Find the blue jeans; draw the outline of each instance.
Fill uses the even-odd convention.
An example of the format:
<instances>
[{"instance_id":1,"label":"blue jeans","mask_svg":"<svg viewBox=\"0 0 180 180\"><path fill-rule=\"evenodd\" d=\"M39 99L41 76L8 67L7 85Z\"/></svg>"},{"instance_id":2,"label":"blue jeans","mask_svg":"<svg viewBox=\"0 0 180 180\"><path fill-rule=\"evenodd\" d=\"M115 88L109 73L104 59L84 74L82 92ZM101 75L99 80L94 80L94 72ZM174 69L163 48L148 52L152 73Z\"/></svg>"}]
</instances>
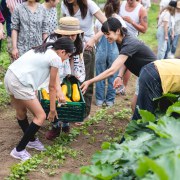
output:
<instances>
[{"instance_id":1,"label":"blue jeans","mask_svg":"<svg viewBox=\"0 0 180 180\"><path fill-rule=\"evenodd\" d=\"M96 66L96 76L103 72L109 68L110 68L115 59L118 57L119 53L116 43L114 43L110 44L105 37L106 36L102 36L102 37L97 45L96 54L96 60L95 58ZM96 104L103 104L104 102L108 105L112 105L114 103L115 95L115 89L113 89L113 82L118 72L108 78L107 81L108 82L107 87L107 93L105 93L106 85L105 80L100 81L96 83Z\"/></svg>"},{"instance_id":2,"label":"blue jeans","mask_svg":"<svg viewBox=\"0 0 180 180\"><path fill-rule=\"evenodd\" d=\"M174 36L174 38L172 41L171 34L171 30L169 30L168 33L168 37L167 48L166 53L164 59L165 59L169 58L167 56L169 51L170 52L173 54L177 53L176 52L176 50L179 38L179 35Z\"/></svg>"},{"instance_id":3,"label":"blue jeans","mask_svg":"<svg viewBox=\"0 0 180 180\"><path fill-rule=\"evenodd\" d=\"M164 27L158 27L157 34L158 46L157 59L159 60L164 59L167 48L167 41L165 39L164 31Z\"/></svg>"},{"instance_id":4,"label":"blue jeans","mask_svg":"<svg viewBox=\"0 0 180 180\"><path fill-rule=\"evenodd\" d=\"M174 36L174 38L172 42L171 49L171 53L174 54L175 54L178 42L179 38L179 35L175 35L177 36Z\"/></svg>"},{"instance_id":5,"label":"blue jeans","mask_svg":"<svg viewBox=\"0 0 180 180\"><path fill-rule=\"evenodd\" d=\"M162 96L162 92L163 92L162 88L161 81L159 74L155 67L154 63L149 63L141 69L140 75L139 78L139 92L138 96L135 110L134 114L132 118L134 120L140 119L140 116L138 112L138 108L141 109L151 111L149 112L154 113L156 106L153 100L155 98Z\"/></svg>"}]
</instances>

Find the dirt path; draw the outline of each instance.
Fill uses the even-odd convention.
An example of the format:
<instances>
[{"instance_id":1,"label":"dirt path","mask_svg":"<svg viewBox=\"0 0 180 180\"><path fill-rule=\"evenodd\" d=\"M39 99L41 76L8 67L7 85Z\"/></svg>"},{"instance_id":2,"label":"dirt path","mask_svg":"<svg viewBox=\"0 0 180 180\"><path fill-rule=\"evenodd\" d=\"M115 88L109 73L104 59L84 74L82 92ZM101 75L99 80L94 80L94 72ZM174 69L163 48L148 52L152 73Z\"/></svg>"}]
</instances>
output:
<instances>
[{"instance_id":1,"label":"dirt path","mask_svg":"<svg viewBox=\"0 0 180 180\"><path fill-rule=\"evenodd\" d=\"M97 134L93 143L92 144L91 139L84 136L79 136L75 141L70 144L70 147L82 153L75 158L67 158L65 162L54 177L50 177L45 173L38 167L37 171L29 173L28 176L29 179L60 179L62 173L67 172L75 172L75 173L79 172L79 166L86 165L90 163L90 159L92 155L96 151L100 149L102 142L106 140L106 135L110 136L114 134L108 130L109 128L103 120L100 124L93 125L88 128L90 135L94 130L99 131L104 130L103 133ZM22 133L16 121L15 116L15 111L10 105L0 111L0 125L1 129L0 144L0 165L1 163L0 172L0 179L4 179L6 177L10 174L10 167L20 161L13 158L9 155L11 150L15 147L19 140L22 135ZM130 107L130 100L133 94L134 90L134 77L132 77L129 83L127 95L123 97L119 96L116 97L116 106L111 111L117 111L125 107ZM39 136L44 145L49 145L53 143L45 139L45 134L48 128L48 122L45 123L39 132ZM122 132L128 121L124 120L115 122L114 126L122 129ZM93 101L92 106L91 117L99 108L95 106ZM32 154L38 153L36 151L28 150ZM31 115L29 119L31 122Z\"/></svg>"}]
</instances>

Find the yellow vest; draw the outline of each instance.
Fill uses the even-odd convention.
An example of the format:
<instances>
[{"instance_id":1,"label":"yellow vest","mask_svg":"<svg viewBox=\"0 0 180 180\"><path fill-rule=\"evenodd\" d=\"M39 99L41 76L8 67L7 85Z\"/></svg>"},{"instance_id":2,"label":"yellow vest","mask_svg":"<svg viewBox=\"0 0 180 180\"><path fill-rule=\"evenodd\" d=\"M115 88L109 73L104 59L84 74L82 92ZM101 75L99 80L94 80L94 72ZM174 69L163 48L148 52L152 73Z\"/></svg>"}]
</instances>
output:
<instances>
[{"instance_id":1,"label":"yellow vest","mask_svg":"<svg viewBox=\"0 0 180 180\"><path fill-rule=\"evenodd\" d=\"M180 92L180 59L167 59L163 60L160 60L154 61L154 63L156 66L160 76L162 85L163 93L168 93L168 92L172 93L176 92Z\"/></svg>"}]
</instances>

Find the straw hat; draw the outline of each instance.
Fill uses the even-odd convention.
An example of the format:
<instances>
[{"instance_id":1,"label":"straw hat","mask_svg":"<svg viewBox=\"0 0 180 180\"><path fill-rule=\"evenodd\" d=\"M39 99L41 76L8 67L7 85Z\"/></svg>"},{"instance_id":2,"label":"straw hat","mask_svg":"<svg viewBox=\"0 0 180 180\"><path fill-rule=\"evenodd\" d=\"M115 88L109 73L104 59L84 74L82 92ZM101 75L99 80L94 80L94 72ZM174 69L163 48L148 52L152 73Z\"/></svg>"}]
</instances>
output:
<instances>
[{"instance_id":1,"label":"straw hat","mask_svg":"<svg viewBox=\"0 0 180 180\"><path fill-rule=\"evenodd\" d=\"M65 35L71 35L83 33L83 32L84 31L80 30L80 23L78 19L73 17L62 17L61 19L60 17L59 24L59 29L56 29L54 32L58 34Z\"/></svg>"}]
</instances>

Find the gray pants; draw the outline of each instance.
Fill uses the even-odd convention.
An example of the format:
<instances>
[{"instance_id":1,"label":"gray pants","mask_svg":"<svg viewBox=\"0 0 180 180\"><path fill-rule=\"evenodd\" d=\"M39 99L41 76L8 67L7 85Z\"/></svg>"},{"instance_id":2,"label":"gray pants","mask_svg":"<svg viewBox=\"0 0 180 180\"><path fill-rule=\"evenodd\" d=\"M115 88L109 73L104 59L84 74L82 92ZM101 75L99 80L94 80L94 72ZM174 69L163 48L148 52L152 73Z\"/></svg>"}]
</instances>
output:
<instances>
[{"instance_id":1,"label":"gray pants","mask_svg":"<svg viewBox=\"0 0 180 180\"><path fill-rule=\"evenodd\" d=\"M89 51L85 50L84 53L84 60L85 68L86 76L85 80L88 80L93 78L94 76L95 57L95 53L94 48L92 51ZM85 96L84 94L84 98L86 103L86 113L85 117L86 117L90 114L91 106L92 99L93 93L93 84L91 84L86 91Z\"/></svg>"}]
</instances>

